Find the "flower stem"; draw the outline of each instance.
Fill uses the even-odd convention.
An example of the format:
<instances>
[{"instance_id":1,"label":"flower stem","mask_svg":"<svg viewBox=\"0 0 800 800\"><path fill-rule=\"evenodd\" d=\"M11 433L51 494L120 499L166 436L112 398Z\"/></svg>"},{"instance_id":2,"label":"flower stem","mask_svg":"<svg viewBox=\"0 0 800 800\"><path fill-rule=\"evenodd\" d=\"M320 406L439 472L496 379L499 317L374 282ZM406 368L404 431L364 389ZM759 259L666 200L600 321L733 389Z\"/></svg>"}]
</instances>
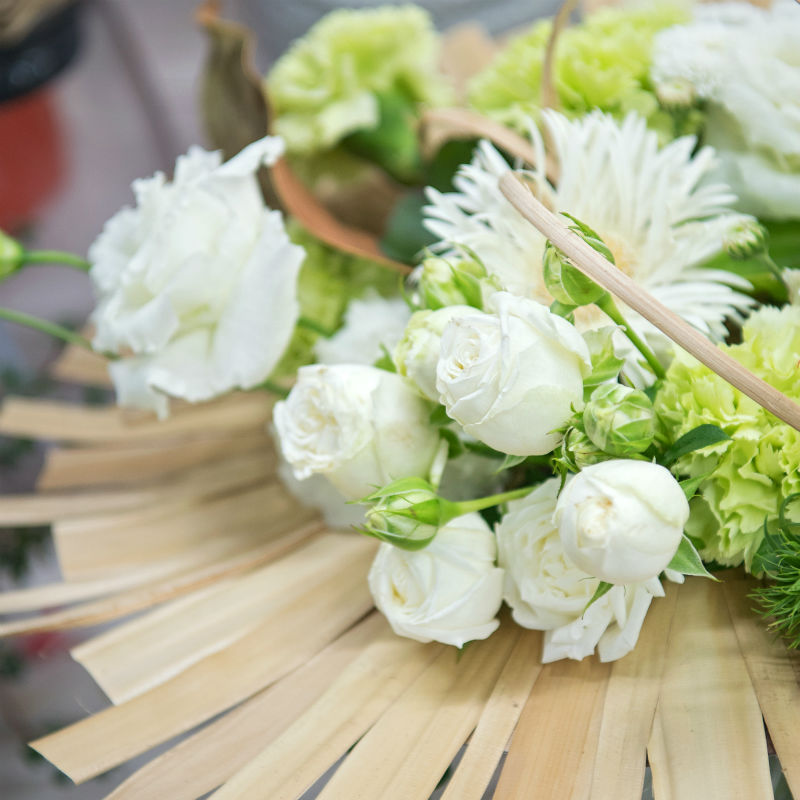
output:
<instances>
[{"instance_id":1,"label":"flower stem","mask_svg":"<svg viewBox=\"0 0 800 800\"><path fill-rule=\"evenodd\" d=\"M297 325L327 338L332 336L335 332L306 317L300 316L297 321Z\"/></svg>"},{"instance_id":2,"label":"flower stem","mask_svg":"<svg viewBox=\"0 0 800 800\"><path fill-rule=\"evenodd\" d=\"M20 312L0 307L0 320L5 320L31 328L47 334L71 344L77 345L94 352L91 343L83 336L63 326Z\"/></svg>"},{"instance_id":3,"label":"flower stem","mask_svg":"<svg viewBox=\"0 0 800 800\"><path fill-rule=\"evenodd\" d=\"M610 294L606 293L596 304L615 324L619 325L626 336L642 355L657 377L663 379L666 375L666 371L652 350L627 322Z\"/></svg>"},{"instance_id":4,"label":"flower stem","mask_svg":"<svg viewBox=\"0 0 800 800\"><path fill-rule=\"evenodd\" d=\"M523 497L530 493L534 487L530 486L526 486L521 488L473 500L460 502L452 504L458 509L458 516L492 507L511 500Z\"/></svg>"},{"instance_id":5,"label":"flower stem","mask_svg":"<svg viewBox=\"0 0 800 800\"><path fill-rule=\"evenodd\" d=\"M290 390L270 380L264 381L255 388L265 390L283 399L289 396Z\"/></svg>"},{"instance_id":6,"label":"flower stem","mask_svg":"<svg viewBox=\"0 0 800 800\"><path fill-rule=\"evenodd\" d=\"M33 251L26 251L23 255L24 264L60 264L72 267L86 272L90 269L91 265L88 261L74 254L62 251L50 250L37 250Z\"/></svg>"}]
</instances>

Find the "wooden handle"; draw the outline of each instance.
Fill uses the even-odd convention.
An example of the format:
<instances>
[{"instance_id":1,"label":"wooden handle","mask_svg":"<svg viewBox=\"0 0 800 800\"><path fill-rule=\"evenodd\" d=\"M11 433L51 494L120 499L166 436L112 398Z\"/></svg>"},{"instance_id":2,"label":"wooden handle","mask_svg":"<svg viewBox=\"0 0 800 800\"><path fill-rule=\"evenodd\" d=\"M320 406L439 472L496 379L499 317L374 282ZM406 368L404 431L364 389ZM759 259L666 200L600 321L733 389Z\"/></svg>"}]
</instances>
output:
<instances>
[{"instance_id":1,"label":"wooden handle","mask_svg":"<svg viewBox=\"0 0 800 800\"><path fill-rule=\"evenodd\" d=\"M513 172L509 172L500 179L501 191L522 216L548 238L582 272L617 297L664 333L669 338L729 383L796 430L800 430L800 406L748 370L651 295L569 229L561 217L548 210Z\"/></svg>"}]
</instances>

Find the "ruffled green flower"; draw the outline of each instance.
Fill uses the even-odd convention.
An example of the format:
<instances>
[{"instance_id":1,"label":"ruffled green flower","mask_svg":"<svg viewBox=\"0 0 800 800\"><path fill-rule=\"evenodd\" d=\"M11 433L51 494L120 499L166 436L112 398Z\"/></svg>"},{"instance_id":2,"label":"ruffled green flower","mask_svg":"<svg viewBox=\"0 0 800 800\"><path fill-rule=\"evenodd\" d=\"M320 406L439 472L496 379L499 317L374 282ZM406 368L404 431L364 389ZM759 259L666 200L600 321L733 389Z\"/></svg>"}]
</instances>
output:
<instances>
[{"instance_id":1,"label":"ruffled green flower","mask_svg":"<svg viewBox=\"0 0 800 800\"><path fill-rule=\"evenodd\" d=\"M437 69L438 39L429 16L422 8L406 5L361 10L341 9L328 14L275 63L267 78L267 88L275 118L275 132L284 137L290 152L305 154L331 149L349 134L378 127L382 113L398 114L398 107L414 108L422 103L435 104L446 101L448 93Z\"/></svg>"},{"instance_id":2,"label":"ruffled green flower","mask_svg":"<svg viewBox=\"0 0 800 800\"><path fill-rule=\"evenodd\" d=\"M583 23L565 29L558 39L555 68L555 81L562 112L569 116L581 116L596 108L621 118L633 110L646 118L649 126L669 138L677 134L675 120L659 103L649 76L654 35L662 29L688 20L687 11L679 6L663 3L635 9L604 9L587 17ZM544 55L552 27L550 19L537 23L528 31L514 38L486 69L473 78L468 99L475 108L505 124L525 131L530 117L537 118L541 105L540 95Z\"/></svg>"},{"instance_id":3,"label":"ruffled green flower","mask_svg":"<svg viewBox=\"0 0 800 800\"><path fill-rule=\"evenodd\" d=\"M298 299L300 306L300 316L314 321L322 328L333 331L341 326L346 309L351 300L362 295L370 287L387 297L398 293L398 275L374 262L339 251L326 245L307 231L295 221L290 221L287 227L291 240L305 249L306 257L301 267L298 282ZM289 344L272 377L293 375L299 367L314 362L313 348L319 334L298 325Z\"/></svg>"},{"instance_id":4,"label":"ruffled green flower","mask_svg":"<svg viewBox=\"0 0 800 800\"><path fill-rule=\"evenodd\" d=\"M784 497L800 491L800 433L776 418L684 352L678 350L655 404L665 437L671 442L700 424L709 423L721 427L732 439L685 456L677 464L680 473L696 478L714 469L712 476L702 484L699 496L692 501L692 513L686 531L703 542L701 556L728 565L744 564L749 569L754 555L761 543L765 519L775 520ZM743 365L794 400L800 400L800 307L788 306L782 309L764 307L750 317L743 327L743 343L723 348Z\"/></svg>"}]
</instances>

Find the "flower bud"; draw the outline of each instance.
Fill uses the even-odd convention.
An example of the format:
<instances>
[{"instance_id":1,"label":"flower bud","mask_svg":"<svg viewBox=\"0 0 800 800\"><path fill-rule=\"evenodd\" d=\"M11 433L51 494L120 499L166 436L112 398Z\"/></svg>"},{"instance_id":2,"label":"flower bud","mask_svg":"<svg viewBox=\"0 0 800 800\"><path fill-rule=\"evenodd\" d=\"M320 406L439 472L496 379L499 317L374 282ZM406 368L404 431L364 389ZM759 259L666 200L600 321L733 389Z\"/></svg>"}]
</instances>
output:
<instances>
[{"instance_id":1,"label":"flower bud","mask_svg":"<svg viewBox=\"0 0 800 800\"><path fill-rule=\"evenodd\" d=\"M372 509L366 513L366 525L362 532L403 549L412 550L422 549L430 543L436 535L441 524L453 516L447 514L453 504L439 497L431 484L420 478L405 478L392 483L360 501L365 504L374 503Z\"/></svg>"},{"instance_id":2,"label":"flower bud","mask_svg":"<svg viewBox=\"0 0 800 800\"><path fill-rule=\"evenodd\" d=\"M692 105L696 99L696 92L692 83L688 80L684 78L674 78L657 85L655 90L657 98L663 107L670 109L685 109Z\"/></svg>"},{"instance_id":3,"label":"flower bud","mask_svg":"<svg viewBox=\"0 0 800 800\"><path fill-rule=\"evenodd\" d=\"M568 306L582 306L596 302L606 291L577 269L563 253L548 240L544 251L543 262L544 279L547 290L556 301Z\"/></svg>"},{"instance_id":4,"label":"flower bud","mask_svg":"<svg viewBox=\"0 0 800 800\"><path fill-rule=\"evenodd\" d=\"M455 305L466 305L478 308L483 308L483 298L482 285L489 280L485 267L474 259L456 259L452 260L438 257L425 258L419 277L419 290L422 301L427 308L434 309Z\"/></svg>"},{"instance_id":5,"label":"flower bud","mask_svg":"<svg viewBox=\"0 0 800 800\"><path fill-rule=\"evenodd\" d=\"M571 427L565 434L561 449L560 461L571 471L577 472L588 466L607 460L609 456L594 444L585 431L578 427Z\"/></svg>"},{"instance_id":6,"label":"flower bud","mask_svg":"<svg viewBox=\"0 0 800 800\"><path fill-rule=\"evenodd\" d=\"M614 383L600 385L592 394L583 412L583 421L587 436L600 450L618 457L629 456L643 452L651 444L655 430L655 418L652 403L644 392Z\"/></svg>"},{"instance_id":7,"label":"flower bud","mask_svg":"<svg viewBox=\"0 0 800 800\"><path fill-rule=\"evenodd\" d=\"M734 260L745 260L763 253L768 249L769 237L766 228L753 218L745 218L732 226L724 237L723 244L726 254Z\"/></svg>"},{"instance_id":8,"label":"flower bud","mask_svg":"<svg viewBox=\"0 0 800 800\"><path fill-rule=\"evenodd\" d=\"M0 281L17 271L24 264L24 249L20 243L0 230Z\"/></svg>"}]
</instances>

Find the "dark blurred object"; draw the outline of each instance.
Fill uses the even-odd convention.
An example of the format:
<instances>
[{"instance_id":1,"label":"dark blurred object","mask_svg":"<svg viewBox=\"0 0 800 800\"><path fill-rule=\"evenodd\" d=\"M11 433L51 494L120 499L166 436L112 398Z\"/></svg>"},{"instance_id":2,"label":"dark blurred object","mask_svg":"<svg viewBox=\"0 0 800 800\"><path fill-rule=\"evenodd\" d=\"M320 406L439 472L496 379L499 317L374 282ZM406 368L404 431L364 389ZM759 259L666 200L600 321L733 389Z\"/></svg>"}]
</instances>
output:
<instances>
[{"instance_id":1,"label":"dark blurred object","mask_svg":"<svg viewBox=\"0 0 800 800\"><path fill-rule=\"evenodd\" d=\"M47 85L75 56L79 44L78 7L76 3L58 0L0 0L0 228L14 232L32 221L41 205L56 189L64 173L64 154L55 106Z\"/></svg>"}]
</instances>

